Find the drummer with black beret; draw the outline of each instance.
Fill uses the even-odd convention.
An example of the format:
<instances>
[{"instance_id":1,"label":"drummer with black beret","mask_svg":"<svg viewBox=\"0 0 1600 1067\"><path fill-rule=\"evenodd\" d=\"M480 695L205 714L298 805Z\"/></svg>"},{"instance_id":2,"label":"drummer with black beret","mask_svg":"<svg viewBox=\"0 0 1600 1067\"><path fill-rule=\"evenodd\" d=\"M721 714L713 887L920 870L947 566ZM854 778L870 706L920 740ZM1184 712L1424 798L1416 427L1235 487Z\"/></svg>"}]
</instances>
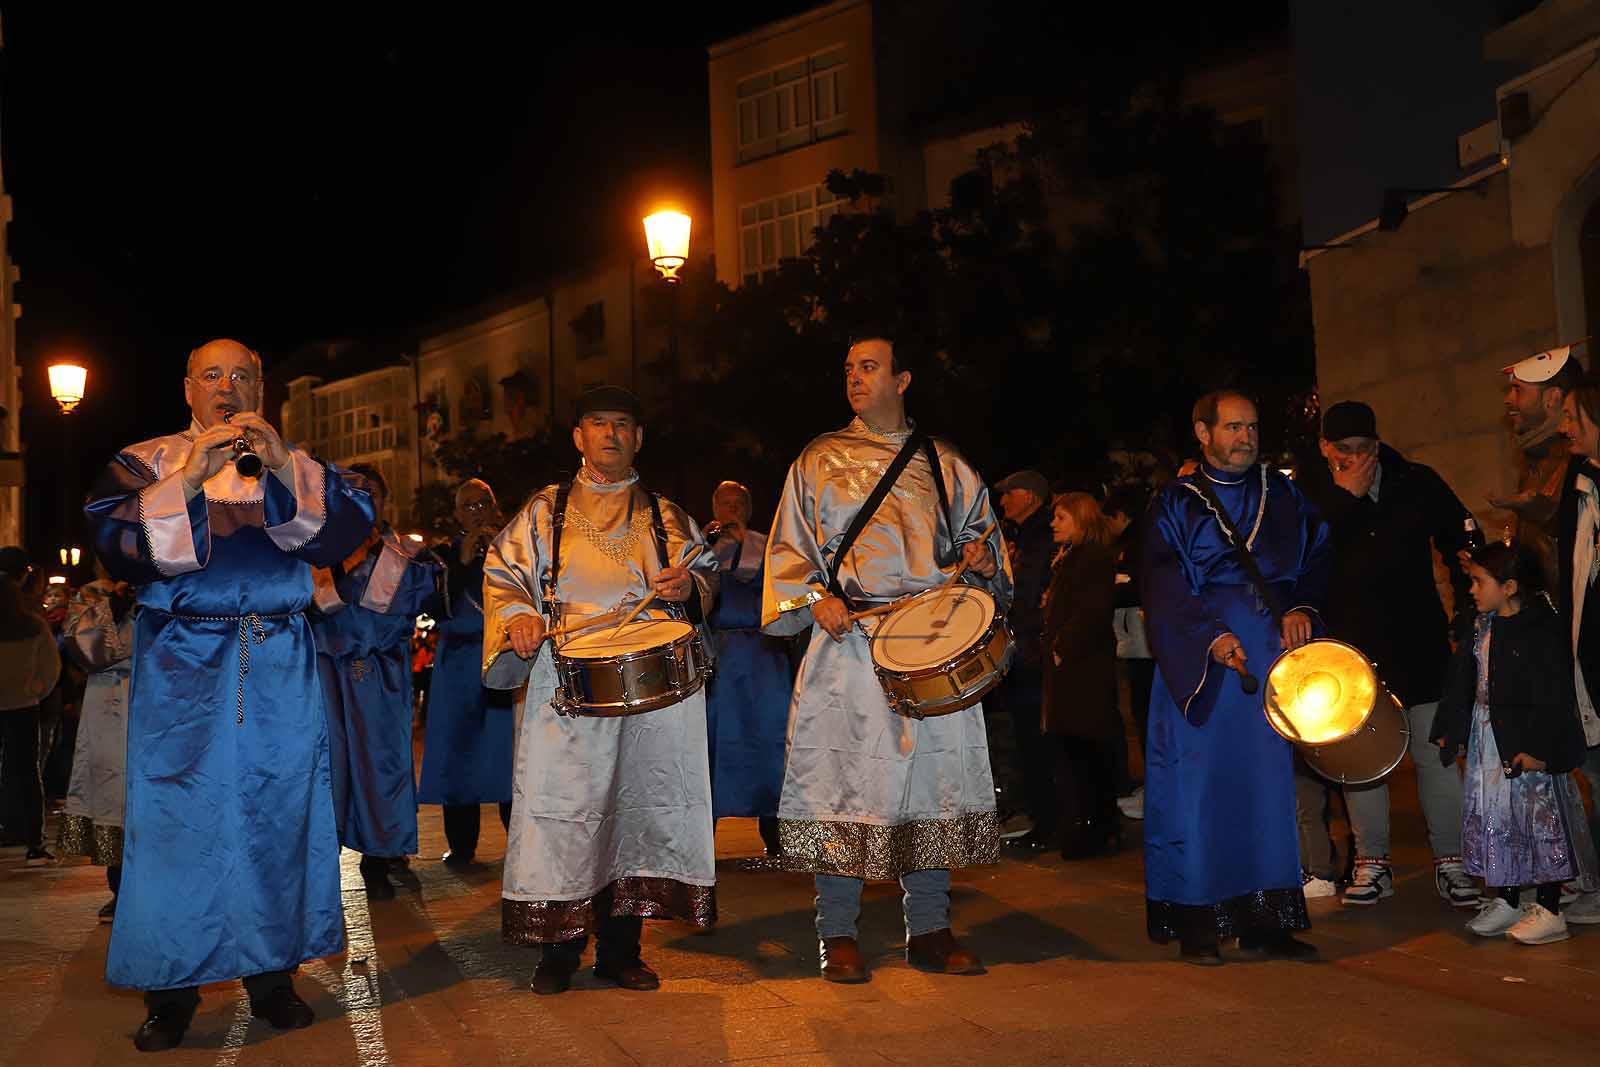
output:
<instances>
[{"instance_id":1,"label":"drummer with black beret","mask_svg":"<svg viewBox=\"0 0 1600 1067\"><path fill-rule=\"evenodd\" d=\"M676 680L666 696L683 698L640 714L595 716L557 686L556 644L580 633L589 647L627 643L635 626L689 633L712 607L717 588L716 562L694 520L678 505L644 488L632 464L645 439L642 405L628 390L607 386L585 391L575 407L572 441L583 461L575 477L536 492L490 546L484 569L484 685L513 690L526 683L513 780L513 802L503 885L502 936L509 943L542 945L543 952L532 981L533 992L552 995L568 988L590 934L596 935L595 975L627 989L655 989L659 978L639 957L643 918L676 918L705 929L715 921L714 860L704 691L697 676Z\"/></svg>"}]
</instances>

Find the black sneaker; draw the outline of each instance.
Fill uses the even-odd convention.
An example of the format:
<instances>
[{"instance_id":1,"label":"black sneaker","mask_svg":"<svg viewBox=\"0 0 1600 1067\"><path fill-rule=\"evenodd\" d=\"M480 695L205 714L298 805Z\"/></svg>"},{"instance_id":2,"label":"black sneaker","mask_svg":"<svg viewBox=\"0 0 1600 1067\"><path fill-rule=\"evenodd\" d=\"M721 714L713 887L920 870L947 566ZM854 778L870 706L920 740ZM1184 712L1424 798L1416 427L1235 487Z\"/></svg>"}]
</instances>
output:
<instances>
[{"instance_id":1,"label":"black sneaker","mask_svg":"<svg viewBox=\"0 0 1600 1067\"><path fill-rule=\"evenodd\" d=\"M446 852L442 858L443 864L454 869L464 869L473 865L475 858L475 853L452 850Z\"/></svg>"},{"instance_id":2,"label":"black sneaker","mask_svg":"<svg viewBox=\"0 0 1600 1067\"><path fill-rule=\"evenodd\" d=\"M280 1030L300 1029L311 1026L315 1019L314 1011L299 997L291 986L280 986L272 989L260 1002L252 1001L251 1008L253 1017L266 1019L273 1028Z\"/></svg>"},{"instance_id":3,"label":"black sneaker","mask_svg":"<svg viewBox=\"0 0 1600 1067\"><path fill-rule=\"evenodd\" d=\"M25 858L25 865L31 867L50 865L55 863L55 857L43 847L30 847L27 851Z\"/></svg>"},{"instance_id":4,"label":"black sneaker","mask_svg":"<svg viewBox=\"0 0 1600 1067\"><path fill-rule=\"evenodd\" d=\"M117 904L117 899L114 895L108 902L99 909L98 913L98 919L101 924L108 924L113 922Z\"/></svg>"}]
</instances>

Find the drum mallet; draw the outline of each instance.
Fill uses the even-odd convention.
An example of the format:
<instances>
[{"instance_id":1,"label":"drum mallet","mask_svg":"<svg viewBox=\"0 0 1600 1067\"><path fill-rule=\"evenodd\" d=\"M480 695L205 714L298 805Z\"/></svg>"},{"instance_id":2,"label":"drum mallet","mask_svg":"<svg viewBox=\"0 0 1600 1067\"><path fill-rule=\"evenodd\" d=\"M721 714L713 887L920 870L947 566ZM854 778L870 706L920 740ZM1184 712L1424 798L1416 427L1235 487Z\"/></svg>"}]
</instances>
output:
<instances>
[{"instance_id":1,"label":"drum mallet","mask_svg":"<svg viewBox=\"0 0 1600 1067\"><path fill-rule=\"evenodd\" d=\"M630 613L619 622L613 634L618 633L652 603L656 595L653 589L650 593L634 607ZM679 566L686 567L698 557L705 546L697 544Z\"/></svg>"},{"instance_id":2,"label":"drum mallet","mask_svg":"<svg viewBox=\"0 0 1600 1067\"><path fill-rule=\"evenodd\" d=\"M1230 650L1224 660L1225 665L1239 674L1241 682L1241 689L1247 695L1254 695L1259 689L1259 681L1254 675L1250 673L1245 664L1235 662L1235 651Z\"/></svg>"}]
</instances>

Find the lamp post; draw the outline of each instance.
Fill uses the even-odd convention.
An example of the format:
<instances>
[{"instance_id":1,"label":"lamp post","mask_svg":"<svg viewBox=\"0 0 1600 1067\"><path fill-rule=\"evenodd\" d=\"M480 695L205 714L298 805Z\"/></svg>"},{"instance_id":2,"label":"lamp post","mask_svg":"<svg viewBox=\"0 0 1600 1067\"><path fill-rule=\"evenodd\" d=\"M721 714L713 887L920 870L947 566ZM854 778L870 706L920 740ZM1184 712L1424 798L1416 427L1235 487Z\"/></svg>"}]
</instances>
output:
<instances>
[{"instance_id":1,"label":"lamp post","mask_svg":"<svg viewBox=\"0 0 1600 1067\"><path fill-rule=\"evenodd\" d=\"M678 292L681 282L679 272L687 262L692 220L686 213L662 209L643 219L649 258L668 288L669 362L669 395L675 428L681 416L678 400L679 358L678 343ZM680 500L684 491L682 467L680 463L677 490Z\"/></svg>"},{"instance_id":2,"label":"lamp post","mask_svg":"<svg viewBox=\"0 0 1600 1067\"><path fill-rule=\"evenodd\" d=\"M71 417L85 395L87 372L83 366L70 363L58 363L47 367L51 394L58 404L63 416L63 444L62 457L66 467L62 488L63 512L62 516L64 541L74 540L73 502L76 494L76 472ZM78 550L71 549L72 563L77 564Z\"/></svg>"}]
</instances>

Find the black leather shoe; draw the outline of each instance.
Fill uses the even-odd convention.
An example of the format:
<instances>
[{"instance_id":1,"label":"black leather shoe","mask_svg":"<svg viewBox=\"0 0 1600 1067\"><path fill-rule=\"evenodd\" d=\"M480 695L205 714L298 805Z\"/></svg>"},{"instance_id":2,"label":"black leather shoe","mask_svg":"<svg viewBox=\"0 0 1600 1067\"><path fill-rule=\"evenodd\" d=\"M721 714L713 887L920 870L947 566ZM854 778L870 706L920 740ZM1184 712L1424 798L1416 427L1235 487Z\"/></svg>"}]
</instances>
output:
<instances>
[{"instance_id":1,"label":"black leather shoe","mask_svg":"<svg viewBox=\"0 0 1600 1067\"><path fill-rule=\"evenodd\" d=\"M658 989L660 983L658 975L641 960L637 959L627 965L602 965L597 963L594 967L594 972L597 977L612 982L622 988L637 991L650 991Z\"/></svg>"},{"instance_id":2,"label":"black leather shoe","mask_svg":"<svg viewBox=\"0 0 1600 1067\"><path fill-rule=\"evenodd\" d=\"M1239 946L1242 951L1273 958L1304 961L1312 960L1318 957L1318 950L1314 945L1297 939L1287 933L1266 937L1240 936Z\"/></svg>"},{"instance_id":3,"label":"black leather shoe","mask_svg":"<svg viewBox=\"0 0 1600 1067\"><path fill-rule=\"evenodd\" d=\"M1191 944L1185 943L1180 945L1180 960L1198 966L1213 967L1222 965L1223 961L1218 943L1212 942L1203 944Z\"/></svg>"},{"instance_id":4,"label":"black leather shoe","mask_svg":"<svg viewBox=\"0 0 1600 1067\"><path fill-rule=\"evenodd\" d=\"M455 869L461 869L469 867L474 863L476 853L468 853L451 850L446 852L442 857L442 861L445 865Z\"/></svg>"},{"instance_id":5,"label":"black leather shoe","mask_svg":"<svg viewBox=\"0 0 1600 1067\"><path fill-rule=\"evenodd\" d=\"M1029 853L1046 851L1057 847L1059 843L1058 835L1053 831L1041 831L1035 828L1018 837L1005 840L1002 842L1006 847Z\"/></svg>"},{"instance_id":6,"label":"black leather shoe","mask_svg":"<svg viewBox=\"0 0 1600 1067\"><path fill-rule=\"evenodd\" d=\"M386 858L366 858L361 862L359 870L364 883L365 890L369 900L377 901L392 900L397 893L388 877L391 862Z\"/></svg>"},{"instance_id":7,"label":"black leather shoe","mask_svg":"<svg viewBox=\"0 0 1600 1067\"><path fill-rule=\"evenodd\" d=\"M570 988L571 978L578 966L578 960L548 952L542 957L533 975L530 985L531 991L538 995L544 996L560 994Z\"/></svg>"},{"instance_id":8,"label":"black leather shoe","mask_svg":"<svg viewBox=\"0 0 1600 1067\"><path fill-rule=\"evenodd\" d=\"M193 1011L167 1006L151 1012L135 1034L134 1043L138 1050L146 1052L165 1051L176 1047L180 1044L193 1017Z\"/></svg>"},{"instance_id":9,"label":"black leather shoe","mask_svg":"<svg viewBox=\"0 0 1600 1067\"><path fill-rule=\"evenodd\" d=\"M307 1028L315 1021L314 1012L308 1004L300 998L290 986L281 986L273 989L260 1003L252 1002L251 1008L253 1017L266 1019L273 1028L280 1030Z\"/></svg>"}]
</instances>

